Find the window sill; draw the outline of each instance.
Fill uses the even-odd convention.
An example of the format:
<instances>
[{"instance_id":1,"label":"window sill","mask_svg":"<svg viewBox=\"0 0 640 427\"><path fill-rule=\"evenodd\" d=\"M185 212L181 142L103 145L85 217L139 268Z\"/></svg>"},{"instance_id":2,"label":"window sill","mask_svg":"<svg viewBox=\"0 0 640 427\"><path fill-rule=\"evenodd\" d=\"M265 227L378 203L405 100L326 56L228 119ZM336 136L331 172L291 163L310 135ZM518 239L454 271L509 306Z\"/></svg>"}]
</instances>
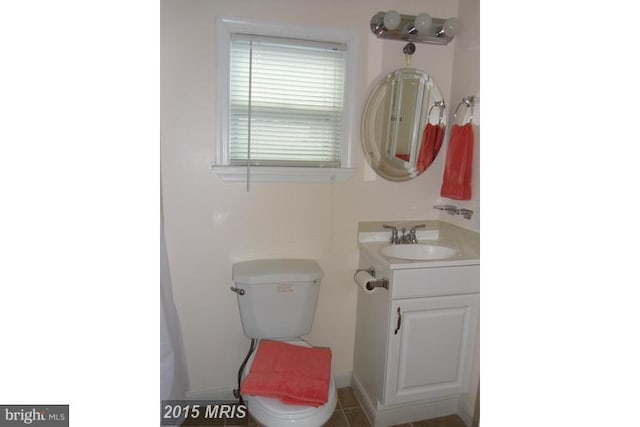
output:
<instances>
[{"instance_id":1,"label":"window sill","mask_svg":"<svg viewBox=\"0 0 640 427\"><path fill-rule=\"evenodd\" d=\"M353 168L324 168L302 167L283 167L255 166L250 168L250 182L272 182L309 183L321 183L344 182L354 174L357 169ZM235 183L246 182L247 174L247 168L244 166L223 166L213 165L211 169L226 183Z\"/></svg>"}]
</instances>

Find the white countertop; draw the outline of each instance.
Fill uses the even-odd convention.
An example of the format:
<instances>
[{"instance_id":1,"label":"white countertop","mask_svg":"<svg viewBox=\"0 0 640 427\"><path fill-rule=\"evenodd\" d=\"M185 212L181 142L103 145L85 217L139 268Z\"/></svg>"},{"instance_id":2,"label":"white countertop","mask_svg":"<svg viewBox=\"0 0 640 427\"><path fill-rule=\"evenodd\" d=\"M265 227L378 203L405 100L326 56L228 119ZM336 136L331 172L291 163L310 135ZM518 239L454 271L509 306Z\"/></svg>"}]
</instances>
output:
<instances>
[{"instance_id":1,"label":"white countertop","mask_svg":"<svg viewBox=\"0 0 640 427\"><path fill-rule=\"evenodd\" d=\"M425 268L468 265L480 265L480 256L479 233L461 228L445 222L436 220L426 220L424 221L403 221L363 222L359 223L358 234L358 239L360 250L366 251L374 260L387 266L390 270L401 269ZM388 257L381 254L381 248L390 245L391 230L382 228L383 223L399 228L406 227L408 231L413 225L426 224L425 228L417 229L416 235L418 243L439 245L457 249L458 253L452 257L448 258L429 260L410 260Z\"/></svg>"}]
</instances>

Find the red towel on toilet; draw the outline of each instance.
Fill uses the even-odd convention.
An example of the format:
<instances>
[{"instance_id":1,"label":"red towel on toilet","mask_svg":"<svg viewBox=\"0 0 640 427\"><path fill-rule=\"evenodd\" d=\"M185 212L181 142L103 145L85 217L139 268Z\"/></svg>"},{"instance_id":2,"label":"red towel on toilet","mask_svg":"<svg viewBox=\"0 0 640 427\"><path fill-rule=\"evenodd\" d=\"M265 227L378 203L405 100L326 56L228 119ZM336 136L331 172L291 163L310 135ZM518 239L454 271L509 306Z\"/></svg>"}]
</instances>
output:
<instances>
[{"instance_id":1,"label":"red towel on toilet","mask_svg":"<svg viewBox=\"0 0 640 427\"><path fill-rule=\"evenodd\" d=\"M474 137L471 122L461 126L453 125L451 130L441 191L441 196L459 200L471 200L471 192L472 170Z\"/></svg>"},{"instance_id":2,"label":"red towel on toilet","mask_svg":"<svg viewBox=\"0 0 640 427\"><path fill-rule=\"evenodd\" d=\"M331 350L327 348L308 348L276 341L262 340L259 345L249 373L243 382L241 388L241 394L279 398L285 404L312 406L316 407L321 406L327 402L331 375Z\"/></svg>"}]
</instances>

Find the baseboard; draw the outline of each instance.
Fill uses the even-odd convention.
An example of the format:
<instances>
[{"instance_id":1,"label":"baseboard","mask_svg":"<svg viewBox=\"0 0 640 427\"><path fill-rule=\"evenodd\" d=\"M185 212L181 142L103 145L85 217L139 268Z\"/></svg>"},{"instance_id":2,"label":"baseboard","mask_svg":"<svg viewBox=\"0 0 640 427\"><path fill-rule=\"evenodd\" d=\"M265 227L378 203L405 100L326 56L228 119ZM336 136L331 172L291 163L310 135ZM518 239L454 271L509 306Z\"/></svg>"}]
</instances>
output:
<instances>
[{"instance_id":1,"label":"baseboard","mask_svg":"<svg viewBox=\"0 0 640 427\"><path fill-rule=\"evenodd\" d=\"M334 373L334 379L336 386L337 389L341 388L348 387L352 386L352 372L346 372L348 373L344 373L338 374L339 373Z\"/></svg>"},{"instance_id":2,"label":"baseboard","mask_svg":"<svg viewBox=\"0 0 640 427\"><path fill-rule=\"evenodd\" d=\"M459 401L459 396L453 396L431 401L427 401L383 407L376 402L372 402L355 374L352 379L352 385L354 392L371 424L375 427L384 427L408 423L414 421L427 419L449 415L458 413Z\"/></svg>"},{"instance_id":3,"label":"baseboard","mask_svg":"<svg viewBox=\"0 0 640 427\"><path fill-rule=\"evenodd\" d=\"M456 396L428 402L422 402L386 408L377 412L374 424L375 427L384 427L407 423L415 421L440 417L457 413L458 400Z\"/></svg>"},{"instance_id":4,"label":"baseboard","mask_svg":"<svg viewBox=\"0 0 640 427\"><path fill-rule=\"evenodd\" d=\"M375 425L373 421L375 419L376 411L376 407L375 402L372 401L368 395L364 390L364 388L357 377L354 372L352 379L352 388L357 399L360 403L363 410L371 425Z\"/></svg>"},{"instance_id":5,"label":"baseboard","mask_svg":"<svg viewBox=\"0 0 640 427\"><path fill-rule=\"evenodd\" d=\"M464 422L468 427L473 427L473 409L470 410L467 403L468 399L460 399L457 413Z\"/></svg>"}]
</instances>

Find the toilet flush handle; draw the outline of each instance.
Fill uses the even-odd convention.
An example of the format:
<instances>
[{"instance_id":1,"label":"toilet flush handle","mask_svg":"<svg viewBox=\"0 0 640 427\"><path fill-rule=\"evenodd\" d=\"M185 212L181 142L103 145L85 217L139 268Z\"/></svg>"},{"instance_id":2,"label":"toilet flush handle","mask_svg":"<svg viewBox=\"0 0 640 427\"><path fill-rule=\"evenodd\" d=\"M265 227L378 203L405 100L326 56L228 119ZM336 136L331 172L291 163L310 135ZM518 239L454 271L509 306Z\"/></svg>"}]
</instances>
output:
<instances>
[{"instance_id":1,"label":"toilet flush handle","mask_svg":"<svg viewBox=\"0 0 640 427\"><path fill-rule=\"evenodd\" d=\"M230 289L231 290L236 293L240 295L244 295L246 290L231 286Z\"/></svg>"}]
</instances>

